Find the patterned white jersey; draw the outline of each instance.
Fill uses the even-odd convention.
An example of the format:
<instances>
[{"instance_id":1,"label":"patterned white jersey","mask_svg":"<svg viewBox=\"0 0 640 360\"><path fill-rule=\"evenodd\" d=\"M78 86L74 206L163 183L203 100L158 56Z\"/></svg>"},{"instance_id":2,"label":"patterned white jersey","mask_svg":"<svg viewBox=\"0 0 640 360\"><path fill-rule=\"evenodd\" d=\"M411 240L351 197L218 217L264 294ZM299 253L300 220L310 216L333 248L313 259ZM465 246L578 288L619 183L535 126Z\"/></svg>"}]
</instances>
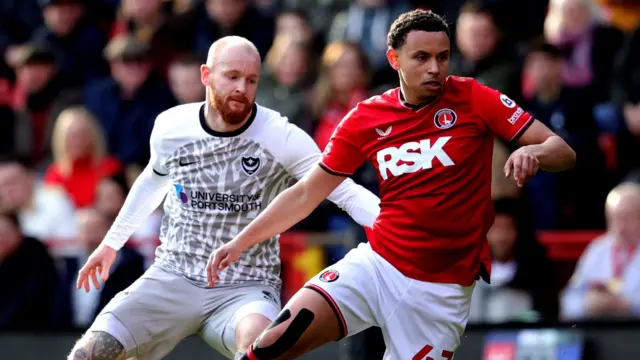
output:
<instances>
[{"instance_id":1,"label":"patterned white jersey","mask_svg":"<svg viewBox=\"0 0 640 360\"><path fill-rule=\"evenodd\" d=\"M165 213L161 229L161 243L156 252L156 262L169 271L182 275L202 286L206 284L206 263L212 251L231 240L281 192L287 188L294 179L300 179L319 162L321 154L313 140L303 131L272 110L255 105L249 120L237 131L222 133L212 130L205 121L204 102L177 106L162 113L157 118L151 138L151 166L156 177L168 178L171 185L164 204ZM279 289L281 282L278 238L274 237L249 248L241 258L219 274L220 280L217 284L234 284L250 281L258 281ZM329 198L348 211L349 203L368 202L367 206L372 215L371 223L378 212L378 199L367 191L347 180Z\"/></svg>"}]
</instances>

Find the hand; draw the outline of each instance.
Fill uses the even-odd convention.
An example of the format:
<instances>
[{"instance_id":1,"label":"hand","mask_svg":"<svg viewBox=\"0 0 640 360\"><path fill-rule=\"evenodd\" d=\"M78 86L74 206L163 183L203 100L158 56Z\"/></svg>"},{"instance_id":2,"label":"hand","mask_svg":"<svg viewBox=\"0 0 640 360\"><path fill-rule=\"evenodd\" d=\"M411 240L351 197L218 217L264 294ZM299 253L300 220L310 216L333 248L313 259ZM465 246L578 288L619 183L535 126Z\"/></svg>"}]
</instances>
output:
<instances>
[{"instance_id":1,"label":"hand","mask_svg":"<svg viewBox=\"0 0 640 360\"><path fill-rule=\"evenodd\" d=\"M96 289L100 289L100 285L97 279L97 273L100 273L100 276L103 282L106 282L109 276L110 269L116 258L117 251L101 243L91 255L80 271L77 282L77 289L84 288L86 292L90 292L90 284L89 279L90 277Z\"/></svg>"},{"instance_id":2,"label":"hand","mask_svg":"<svg viewBox=\"0 0 640 360\"><path fill-rule=\"evenodd\" d=\"M211 254L207 264L207 279L210 287L215 286L215 281L219 280L218 271L221 271L228 267L231 263L239 259L244 250L233 240L232 241L218 248Z\"/></svg>"},{"instance_id":3,"label":"hand","mask_svg":"<svg viewBox=\"0 0 640 360\"><path fill-rule=\"evenodd\" d=\"M533 177L538 171L540 162L534 154L532 150L535 145L531 146L523 146L511 154L507 160L504 167L505 177L509 178L512 176L517 183L518 187L523 187L526 181Z\"/></svg>"},{"instance_id":4,"label":"hand","mask_svg":"<svg viewBox=\"0 0 640 360\"><path fill-rule=\"evenodd\" d=\"M630 312L631 304L624 298L617 296L606 290L600 289L592 289L587 292L585 299L585 305L588 313L593 316L607 316L626 315Z\"/></svg>"}]
</instances>

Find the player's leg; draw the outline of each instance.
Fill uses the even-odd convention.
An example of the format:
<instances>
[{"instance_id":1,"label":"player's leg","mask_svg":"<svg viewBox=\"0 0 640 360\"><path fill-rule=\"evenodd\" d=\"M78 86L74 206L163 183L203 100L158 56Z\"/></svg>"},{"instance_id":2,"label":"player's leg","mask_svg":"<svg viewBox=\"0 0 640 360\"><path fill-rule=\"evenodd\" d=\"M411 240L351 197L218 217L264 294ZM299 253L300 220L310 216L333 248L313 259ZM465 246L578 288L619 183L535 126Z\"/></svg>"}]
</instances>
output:
<instances>
[{"instance_id":1,"label":"player's leg","mask_svg":"<svg viewBox=\"0 0 640 360\"><path fill-rule=\"evenodd\" d=\"M113 360L128 359L134 356L141 360L162 358L183 338L196 331L199 325L199 309L193 304L203 297L202 290L180 277L153 266L144 275L128 288L114 297L98 316L90 328L75 345L69 356L70 360Z\"/></svg>"},{"instance_id":2,"label":"player's leg","mask_svg":"<svg viewBox=\"0 0 640 360\"><path fill-rule=\"evenodd\" d=\"M90 359L97 360L124 360L126 352L123 344L112 335L105 332L95 332L91 331L82 336L73 349L68 358L68 360L86 360Z\"/></svg>"},{"instance_id":3,"label":"player's leg","mask_svg":"<svg viewBox=\"0 0 640 360\"><path fill-rule=\"evenodd\" d=\"M246 353L241 359L258 360L291 359L295 358L329 342L341 339L345 335L341 323L333 308L321 294L306 287L297 292L277 318L260 336L249 348Z\"/></svg>"},{"instance_id":4,"label":"player's leg","mask_svg":"<svg viewBox=\"0 0 640 360\"><path fill-rule=\"evenodd\" d=\"M228 358L234 358L239 351L243 352L277 316L281 308L278 291L266 285L260 284L242 284L236 285L217 286L211 289L207 289L203 307L204 320L200 335L210 346Z\"/></svg>"},{"instance_id":5,"label":"player's leg","mask_svg":"<svg viewBox=\"0 0 640 360\"><path fill-rule=\"evenodd\" d=\"M235 332L235 342L237 347L236 354L244 353L249 347L270 324L274 321L276 317L270 318L258 313L244 315L238 322Z\"/></svg>"},{"instance_id":6,"label":"player's leg","mask_svg":"<svg viewBox=\"0 0 640 360\"><path fill-rule=\"evenodd\" d=\"M362 245L352 251L342 260L322 272L307 283L304 288L296 293L274 321L251 346L242 359L258 360L289 359L295 358L322 345L359 332L377 323L377 319L367 302L371 301L375 302L377 297L376 285L371 276L373 270L368 256L367 245Z\"/></svg>"},{"instance_id":7,"label":"player's leg","mask_svg":"<svg viewBox=\"0 0 640 360\"><path fill-rule=\"evenodd\" d=\"M438 360L451 360L460 342L460 338L463 334L468 319L472 294L474 286L463 286L452 284L444 284L423 282L407 278L381 257L377 256L377 267L379 275L384 280L380 304L382 312L387 314L385 319L381 326L387 349L384 356L384 360L400 359L423 360L429 359Z\"/></svg>"}]
</instances>

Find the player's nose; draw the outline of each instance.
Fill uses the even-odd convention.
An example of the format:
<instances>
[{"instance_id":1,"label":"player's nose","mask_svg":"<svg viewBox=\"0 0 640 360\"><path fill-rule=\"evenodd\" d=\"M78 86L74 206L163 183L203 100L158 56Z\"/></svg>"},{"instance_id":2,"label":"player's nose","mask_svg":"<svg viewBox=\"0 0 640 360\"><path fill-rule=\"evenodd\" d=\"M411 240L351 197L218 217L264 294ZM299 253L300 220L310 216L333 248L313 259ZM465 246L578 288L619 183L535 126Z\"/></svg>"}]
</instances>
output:
<instances>
[{"instance_id":1,"label":"player's nose","mask_svg":"<svg viewBox=\"0 0 640 360\"><path fill-rule=\"evenodd\" d=\"M440 67L438 62L434 57L427 62L426 67L427 73L430 75L435 75L439 74L440 70Z\"/></svg>"}]
</instances>

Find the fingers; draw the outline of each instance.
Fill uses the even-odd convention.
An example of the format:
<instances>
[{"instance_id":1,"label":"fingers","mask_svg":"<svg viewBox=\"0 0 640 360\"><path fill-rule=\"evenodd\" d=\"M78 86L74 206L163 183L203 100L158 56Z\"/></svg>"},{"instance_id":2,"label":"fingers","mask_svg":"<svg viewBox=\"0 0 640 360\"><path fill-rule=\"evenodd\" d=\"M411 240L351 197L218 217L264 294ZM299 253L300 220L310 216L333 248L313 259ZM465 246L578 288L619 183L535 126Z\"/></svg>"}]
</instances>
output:
<instances>
[{"instance_id":1,"label":"fingers","mask_svg":"<svg viewBox=\"0 0 640 360\"><path fill-rule=\"evenodd\" d=\"M215 281L219 280L218 271L219 265L221 260L221 251L217 250L219 251L215 251L207 266L207 279L210 287L215 286Z\"/></svg>"},{"instance_id":2,"label":"fingers","mask_svg":"<svg viewBox=\"0 0 640 360\"><path fill-rule=\"evenodd\" d=\"M85 288L86 291L88 291L85 285L85 282L87 282L87 274L84 268L79 272L79 273L77 281L76 288L78 290L82 288Z\"/></svg>"},{"instance_id":3,"label":"fingers","mask_svg":"<svg viewBox=\"0 0 640 360\"><path fill-rule=\"evenodd\" d=\"M223 259L220 263L219 270L223 270L227 267L228 267L230 263L227 256L227 258Z\"/></svg>"},{"instance_id":4,"label":"fingers","mask_svg":"<svg viewBox=\"0 0 640 360\"><path fill-rule=\"evenodd\" d=\"M539 166L539 160L535 157L531 155L525 155L517 158L514 162L514 180L516 180L519 187L523 187L526 182L537 173Z\"/></svg>"},{"instance_id":5,"label":"fingers","mask_svg":"<svg viewBox=\"0 0 640 360\"><path fill-rule=\"evenodd\" d=\"M93 282L95 290L100 288L100 285L97 279L97 272L96 268L95 268L90 271L90 277L92 282Z\"/></svg>"},{"instance_id":6,"label":"fingers","mask_svg":"<svg viewBox=\"0 0 640 360\"><path fill-rule=\"evenodd\" d=\"M508 178L511 176L512 172L513 161L512 157L509 157L506 162L505 166L504 167L505 177Z\"/></svg>"},{"instance_id":7,"label":"fingers","mask_svg":"<svg viewBox=\"0 0 640 360\"><path fill-rule=\"evenodd\" d=\"M100 272L100 276L102 280L103 283L105 283L108 279L110 272L110 264L104 263L103 265L99 267L98 271Z\"/></svg>"}]
</instances>

